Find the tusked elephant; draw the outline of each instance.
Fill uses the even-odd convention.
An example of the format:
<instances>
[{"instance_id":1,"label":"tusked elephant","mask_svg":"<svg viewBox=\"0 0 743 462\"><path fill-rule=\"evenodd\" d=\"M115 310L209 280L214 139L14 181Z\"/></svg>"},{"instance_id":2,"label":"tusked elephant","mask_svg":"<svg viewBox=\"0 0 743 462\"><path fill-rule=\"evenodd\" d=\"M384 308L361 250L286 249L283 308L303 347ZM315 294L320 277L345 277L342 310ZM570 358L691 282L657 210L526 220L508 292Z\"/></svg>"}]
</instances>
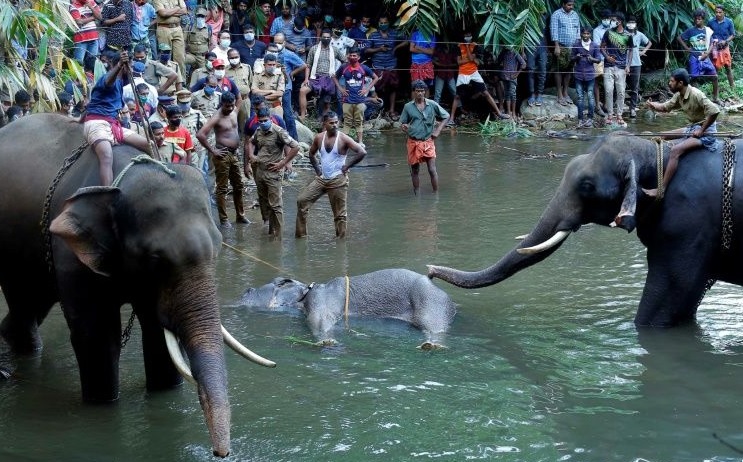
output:
<instances>
[{"instance_id":1,"label":"tusked elephant","mask_svg":"<svg viewBox=\"0 0 743 462\"><path fill-rule=\"evenodd\" d=\"M131 162L140 152L125 145L114 148L114 175L123 174L116 188L99 186L98 159L88 147L57 183L55 179L65 159L85 143L81 123L52 113L27 116L0 130L0 283L9 311L0 325L0 333L16 353L29 354L43 346L37 329L55 303L60 301L79 368L84 402L109 402L119 399L119 359L122 337L120 309L124 303L131 303L141 328L146 384L149 390L168 389L183 383L179 371L195 382L216 456L228 456L230 445L230 414L223 340L247 357L268 366L273 365L236 342L221 325L215 278L215 262L222 240L212 216L208 192L199 171L189 166L159 164L152 162ZM42 216L46 208L51 235L45 232ZM188 356L191 371L181 354L181 346Z\"/></svg>"},{"instance_id":2,"label":"tusked elephant","mask_svg":"<svg viewBox=\"0 0 743 462\"><path fill-rule=\"evenodd\" d=\"M456 313L456 306L447 294L425 276L406 269L395 268L380 270L356 276L334 278L325 283L312 283L308 285L296 280L285 278L276 278L271 282L258 288L248 288L238 303L245 306L273 311L299 311L305 315L311 331L320 344L332 345L336 342L331 336L333 328L344 319L360 317L394 319L406 322L422 330L426 339L419 347L425 350L438 348Z\"/></svg>"},{"instance_id":3,"label":"tusked elephant","mask_svg":"<svg viewBox=\"0 0 743 462\"><path fill-rule=\"evenodd\" d=\"M645 195L641 189L657 188L656 142L626 133L615 133L597 142L588 154L578 156L570 161L554 196L531 232L513 249L493 265L480 271L468 272L440 266L429 266L429 277L436 277L465 288L476 288L495 284L543 260L557 250L568 235L589 222L609 226L613 223L631 232L636 226L638 237L647 249L648 271L644 288L634 321L636 326L668 327L693 321L709 280L718 280L743 285L743 263L740 258L743 245L743 168L734 169L733 188L728 216L732 227L732 239L728 250L722 249L723 231L723 143L719 141L716 153L703 149L687 153L683 158L662 200L658 201ZM743 143L736 139L736 158L740 153ZM664 161L669 160L666 151Z\"/></svg>"}]
</instances>

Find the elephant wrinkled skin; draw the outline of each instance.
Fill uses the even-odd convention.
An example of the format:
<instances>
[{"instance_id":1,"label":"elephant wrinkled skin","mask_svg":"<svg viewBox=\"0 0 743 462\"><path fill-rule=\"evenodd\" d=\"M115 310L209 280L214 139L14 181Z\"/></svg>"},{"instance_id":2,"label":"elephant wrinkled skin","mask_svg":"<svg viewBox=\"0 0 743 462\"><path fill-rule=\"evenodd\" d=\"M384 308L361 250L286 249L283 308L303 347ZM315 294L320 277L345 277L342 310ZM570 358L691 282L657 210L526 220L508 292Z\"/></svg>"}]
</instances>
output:
<instances>
[{"instance_id":1,"label":"elephant wrinkled skin","mask_svg":"<svg viewBox=\"0 0 743 462\"><path fill-rule=\"evenodd\" d=\"M427 340L420 347L427 349L438 348L456 313L456 306L446 293L435 285L425 276L406 269L386 269L355 276L334 278L327 282L308 285L296 280L276 277L272 282L258 288L246 290L239 302L245 306L273 311L300 311L306 316L308 325L319 343L334 344L331 333L335 325L347 316L352 317L384 318L404 321L422 330ZM348 299L348 308L346 313L346 299Z\"/></svg>"},{"instance_id":2,"label":"elephant wrinkled skin","mask_svg":"<svg viewBox=\"0 0 743 462\"><path fill-rule=\"evenodd\" d=\"M493 265L480 271L468 272L440 266L429 266L429 277L436 277L461 287L474 288L495 284L546 258L559 248L566 236L588 222L608 226L614 223L630 232L636 227L638 237L647 249L648 275L634 321L636 326L667 327L693 321L708 280L718 280L743 285L743 266L740 257L743 247L743 168L735 169L732 203L733 234L730 250L721 250L722 232L723 146L720 141L716 152L701 149L687 153L682 159L662 201L656 202L643 194L642 189L657 188L656 143L625 133L616 133L605 137L594 145L589 153L573 158L567 166L562 180L553 197L534 228L521 243ZM740 154L743 143L736 139L736 157Z\"/></svg>"},{"instance_id":3,"label":"elephant wrinkled skin","mask_svg":"<svg viewBox=\"0 0 743 462\"><path fill-rule=\"evenodd\" d=\"M171 388L183 383L166 350L163 328L174 332L188 357L216 455L227 456L230 443L230 409L214 266L222 238L212 218L208 192L198 171L188 166L168 165L176 173L171 177L162 166L146 163L131 166L117 187L99 187L98 162L90 147L60 180L50 206L54 272L49 271L40 221L47 191L64 159L84 143L81 123L51 113L27 116L0 130L0 276L0 285L10 309L0 325L0 333L17 353L30 353L41 348L38 327L56 301L61 303L79 368L83 400L90 402L106 402L118 399L121 331L120 307L130 302L140 323L147 389L154 390ZM114 176L118 175L139 152L127 145L114 148Z\"/></svg>"}]
</instances>

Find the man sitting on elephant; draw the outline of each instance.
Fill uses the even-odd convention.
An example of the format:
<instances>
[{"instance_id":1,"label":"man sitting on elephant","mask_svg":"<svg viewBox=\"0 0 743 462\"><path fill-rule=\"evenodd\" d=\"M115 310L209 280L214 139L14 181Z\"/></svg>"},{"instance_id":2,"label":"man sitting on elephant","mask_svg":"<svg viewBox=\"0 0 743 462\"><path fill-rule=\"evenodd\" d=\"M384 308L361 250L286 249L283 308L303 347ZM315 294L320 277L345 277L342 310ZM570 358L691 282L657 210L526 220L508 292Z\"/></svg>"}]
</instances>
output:
<instances>
[{"instance_id":1,"label":"man sitting on elephant","mask_svg":"<svg viewBox=\"0 0 743 462\"><path fill-rule=\"evenodd\" d=\"M668 139L684 138L683 140L672 145L663 183L664 190L666 189L678 166L678 159L685 153L703 146L713 153L716 149L716 139L714 135L717 131L716 124L716 119L720 111L719 107L715 104L700 90L689 85L690 77L686 69L680 68L672 73L669 83L669 87L674 94L671 99L664 103L659 103L648 101L647 106L654 111L667 112L677 109L681 109L692 124L688 126L677 130L664 137ZM644 190L649 196L656 196L659 192L655 189L651 190Z\"/></svg>"},{"instance_id":2,"label":"man sitting on elephant","mask_svg":"<svg viewBox=\"0 0 743 462\"><path fill-rule=\"evenodd\" d=\"M113 181L113 154L112 147L123 142L145 152L151 152L147 139L133 131L122 127L118 119L118 114L123 105L123 88L125 84L129 84L129 59L126 51L118 52L108 50L100 57L109 72L98 80L92 90L91 96L84 119L84 133L88 142L93 148L99 160L99 169L102 186L110 186Z\"/></svg>"}]
</instances>

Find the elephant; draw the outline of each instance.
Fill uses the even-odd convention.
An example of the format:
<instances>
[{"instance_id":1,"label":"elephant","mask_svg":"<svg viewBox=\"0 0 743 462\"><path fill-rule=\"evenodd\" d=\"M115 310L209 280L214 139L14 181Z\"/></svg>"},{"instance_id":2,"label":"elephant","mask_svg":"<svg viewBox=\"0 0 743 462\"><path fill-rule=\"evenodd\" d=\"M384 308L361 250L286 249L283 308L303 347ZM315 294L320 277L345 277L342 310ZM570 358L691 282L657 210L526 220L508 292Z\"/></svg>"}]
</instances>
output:
<instances>
[{"instance_id":1,"label":"elephant","mask_svg":"<svg viewBox=\"0 0 743 462\"><path fill-rule=\"evenodd\" d=\"M697 308L709 286L716 280L743 285L743 265L739 259L743 246L743 168L727 174L734 189L723 188L724 165L722 152L734 149L733 158L740 152L741 140L730 141L730 146L718 141L715 153L703 148L685 154L662 199L656 200L644 194L642 188L656 188L658 183L657 152L662 152L664 165L668 160L668 149L659 149L656 142L626 133L614 133L596 142L587 154L577 156L569 162L557 190L533 229L520 243L491 266L481 270L468 272L429 264L428 277L442 279L462 288L475 288L493 285L545 259L560 247L568 235L588 223L619 227L631 233L636 227L638 237L645 247L648 269L642 296L633 321L637 327L670 327L691 322L696 318ZM727 223L733 231L727 251L720 243L726 238L722 227ZM726 189L730 194L727 208L722 205Z\"/></svg>"},{"instance_id":2,"label":"elephant","mask_svg":"<svg viewBox=\"0 0 743 462\"><path fill-rule=\"evenodd\" d=\"M126 303L131 304L141 329L147 390L170 389L183 383L179 372L195 382L216 456L226 457L230 450L230 414L223 340L248 358L268 366L275 365L242 346L221 326L214 265L223 239L213 219L208 190L200 173L190 166L158 163L128 145L114 147L114 174L119 176L113 187L100 186L98 161L91 148L86 147L81 123L57 114L40 114L24 117L0 130L0 244L0 283L9 311L0 324L0 333L15 354L37 354L43 345L37 328L58 301L70 331L70 338L78 364L83 401L95 403L117 401L119 394L119 361L122 339L120 308ZM73 151L81 156L65 171L60 168ZM191 369L181 354L181 347L186 351Z\"/></svg>"},{"instance_id":3,"label":"elephant","mask_svg":"<svg viewBox=\"0 0 743 462\"><path fill-rule=\"evenodd\" d=\"M356 276L334 278L325 283L312 283L308 285L294 279L278 278L259 288L249 288L242 296L239 303L244 306L275 311L290 311L298 310L306 316L307 322L318 344L331 345L337 342L330 336L334 326L344 318L359 317L396 319L406 322L423 331L426 339L419 348L427 350L443 347L441 343L456 313L456 306L446 293L425 276L406 269L384 269Z\"/></svg>"}]
</instances>

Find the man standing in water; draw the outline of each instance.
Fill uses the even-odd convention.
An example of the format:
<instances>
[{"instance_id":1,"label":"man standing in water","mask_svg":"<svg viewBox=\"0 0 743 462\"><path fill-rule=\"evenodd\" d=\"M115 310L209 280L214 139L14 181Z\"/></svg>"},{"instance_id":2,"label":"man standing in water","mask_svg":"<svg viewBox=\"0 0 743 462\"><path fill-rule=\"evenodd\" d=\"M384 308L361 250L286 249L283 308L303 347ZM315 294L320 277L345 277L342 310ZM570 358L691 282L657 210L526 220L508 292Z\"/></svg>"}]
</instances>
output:
<instances>
[{"instance_id":1,"label":"man standing in water","mask_svg":"<svg viewBox=\"0 0 743 462\"><path fill-rule=\"evenodd\" d=\"M215 168L216 184L216 200L220 223L223 228L231 228L226 209L226 196L228 189L228 181L232 188L233 198L236 214L236 223L250 223L244 215L243 192L243 182L237 154L239 140L237 116L235 109L235 96L228 91L221 94L221 107L206 123L197 133L197 138L204 148L211 154ZM215 131L216 146L212 147L208 142L208 136L212 129Z\"/></svg>"},{"instance_id":2,"label":"man standing in water","mask_svg":"<svg viewBox=\"0 0 743 462\"><path fill-rule=\"evenodd\" d=\"M427 86L423 80L415 80L412 85L414 92L414 100L405 105L400 118L401 128L408 136L407 142L408 164L410 165L414 194L418 195L419 187L419 173L420 163L425 161L428 167L432 187L434 192L438 191L438 178L435 163L436 154L434 140L440 133L444 125L443 121L437 124L435 120L445 121L449 119L449 113L436 102L425 98Z\"/></svg>"},{"instance_id":3,"label":"man standing in water","mask_svg":"<svg viewBox=\"0 0 743 462\"><path fill-rule=\"evenodd\" d=\"M301 191L297 199L297 213L295 231L295 238L302 238L307 235L306 224L307 215L313 203L327 192L330 204L334 217L336 237L341 238L346 237L347 221L347 214L348 170L363 159L366 154L366 149L346 134L338 130L339 121L336 112L328 111L323 117L324 131L315 136L309 151L309 159L317 176ZM316 156L319 150L321 167L318 164ZM347 156L349 149L353 152L353 156Z\"/></svg>"}]
</instances>

